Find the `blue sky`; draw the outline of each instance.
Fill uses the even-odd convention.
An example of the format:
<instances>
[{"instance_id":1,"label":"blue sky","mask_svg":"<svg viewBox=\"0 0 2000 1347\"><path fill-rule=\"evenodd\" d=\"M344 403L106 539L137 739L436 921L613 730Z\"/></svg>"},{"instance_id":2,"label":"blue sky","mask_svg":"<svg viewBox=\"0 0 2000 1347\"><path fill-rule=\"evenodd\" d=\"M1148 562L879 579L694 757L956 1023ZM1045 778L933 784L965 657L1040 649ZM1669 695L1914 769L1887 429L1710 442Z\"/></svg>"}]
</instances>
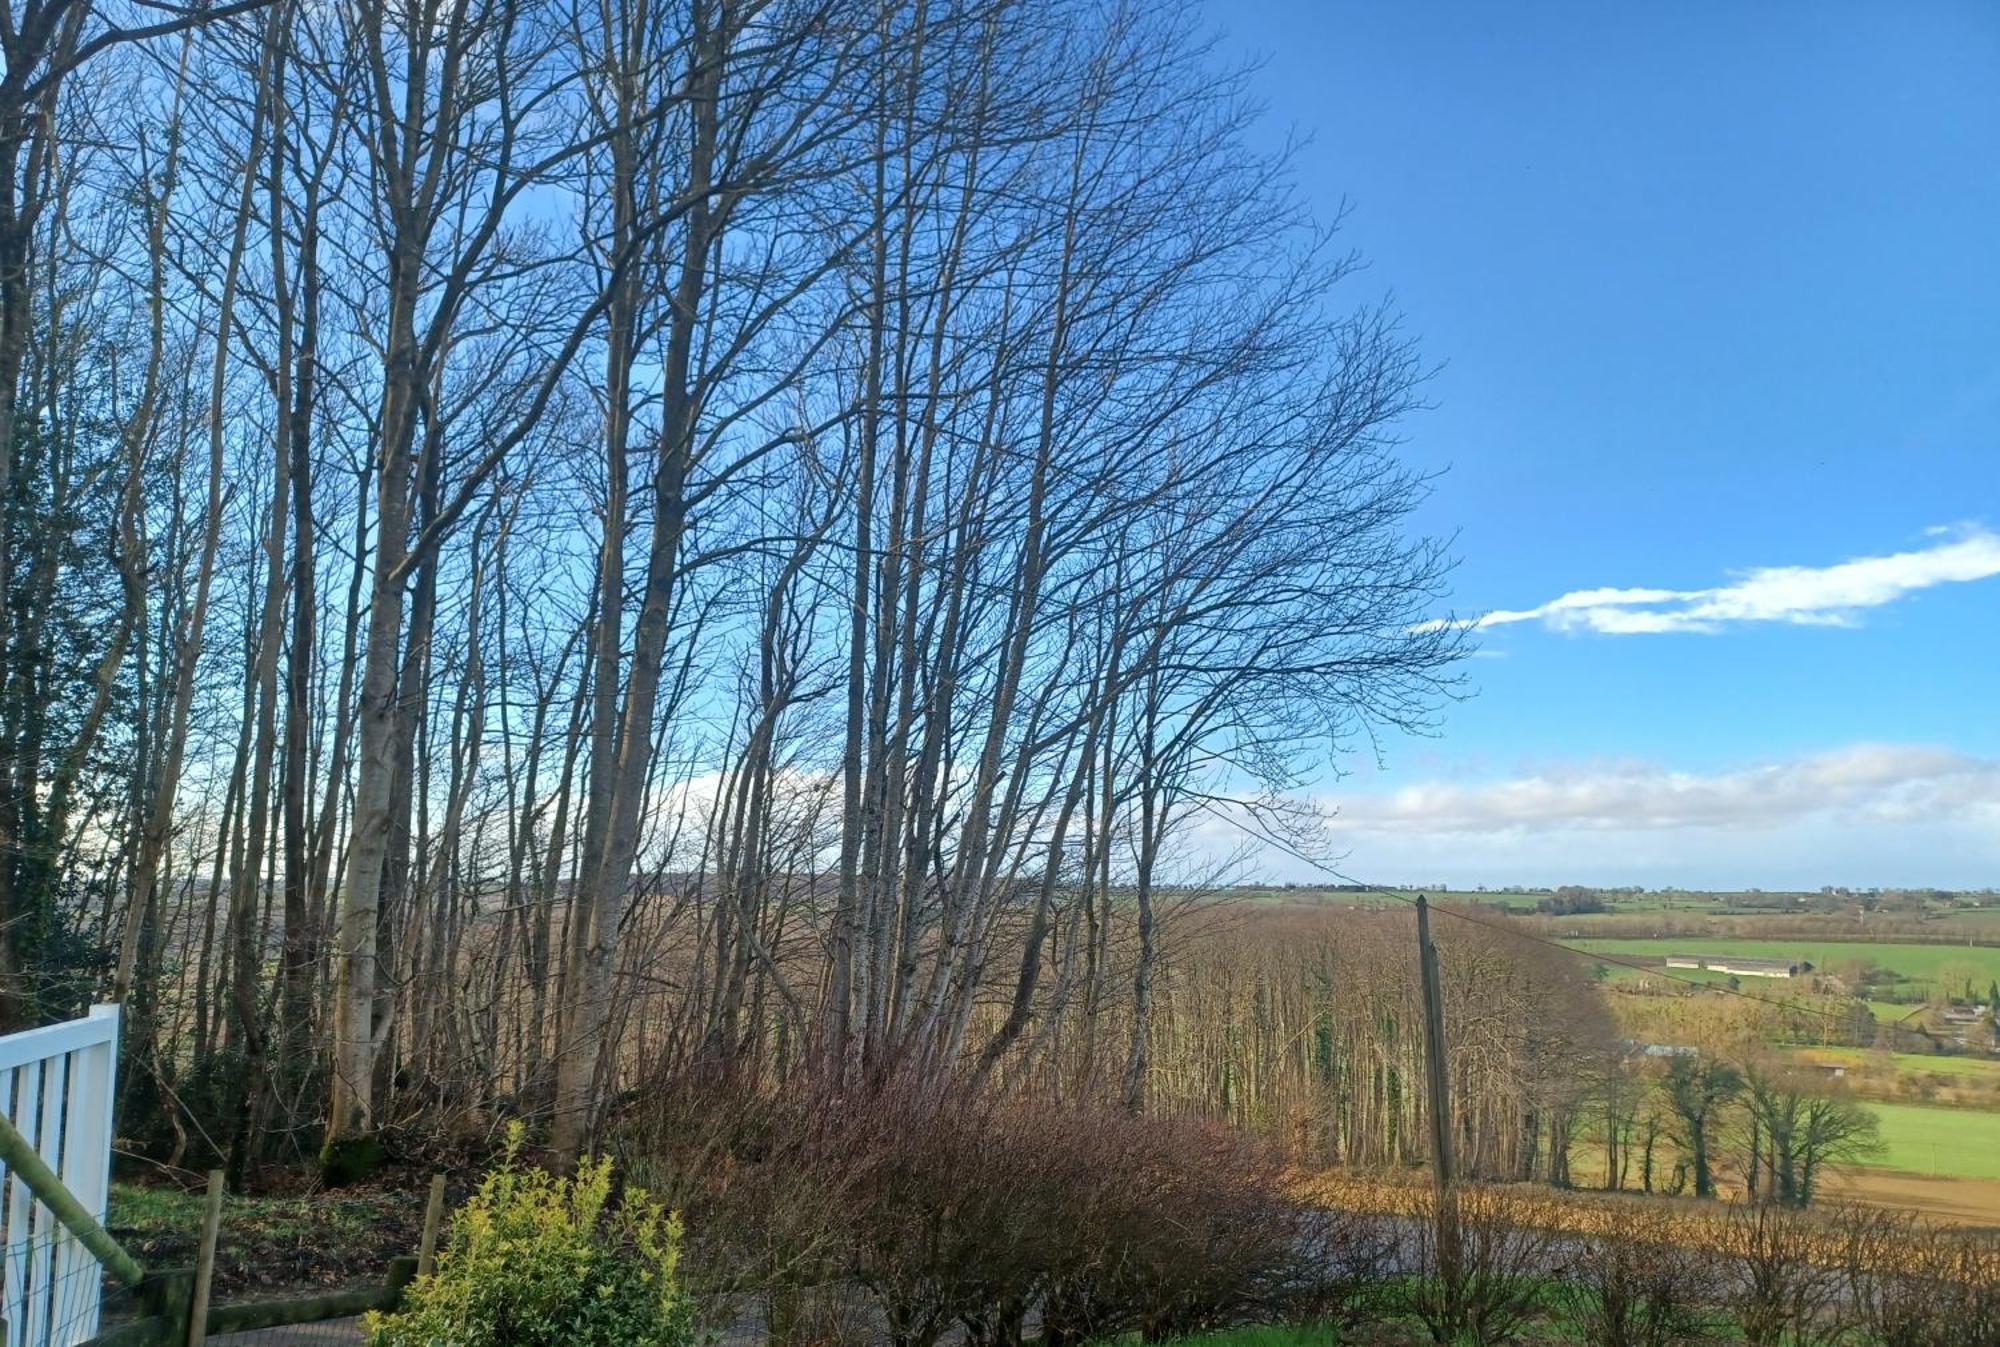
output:
<instances>
[{"instance_id":1,"label":"blue sky","mask_svg":"<svg viewBox=\"0 0 2000 1347\"><path fill-rule=\"evenodd\" d=\"M1434 3L1246 0L1209 6L1224 59L1262 58L1252 89L1269 109L1263 135L1307 134L1297 185L1324 217L1350 204L1346 238L1370 263L1356 294L1390 293L1441 370L1406 448L1414 464L1446 470L1419 524L1459 534L1458 612L1536 614L1482 626L1472 699L1450 710L1440 739L1391 742L1384 771L1365 763L1326 790L1350 871L1377 880L1499 884L1581 882L1783 887L1852 884L2000 885L2000 4ZM1650 603L1551 600L1598 589L1675 591Z\"/></svg>"}]
</instances>

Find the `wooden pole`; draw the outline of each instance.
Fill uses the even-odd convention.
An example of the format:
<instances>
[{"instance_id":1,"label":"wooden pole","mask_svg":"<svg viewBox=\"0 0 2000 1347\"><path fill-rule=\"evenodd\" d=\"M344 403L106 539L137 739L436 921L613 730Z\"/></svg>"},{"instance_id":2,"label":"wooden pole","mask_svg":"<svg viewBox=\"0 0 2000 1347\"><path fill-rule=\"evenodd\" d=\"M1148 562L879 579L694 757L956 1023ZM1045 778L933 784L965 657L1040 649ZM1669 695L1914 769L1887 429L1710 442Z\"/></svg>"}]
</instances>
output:
<instances>
[{"instance_id":1,"label":"wooden pole","mask_svg":"<svg viewBox=\"0 0 2000 1347\"><path fill-rule=\"evenodd\" d=\"M1445 1056L1445 1044L1441 990L1435 948L1431 941L1426 897L1420 894L1416 899L1422 997L1424 1008L1428 1097L1431 1128L1432 1165L1435 1184L1441 1194L1450 1187L1454 1177L1448 1078Z\"/></svg>"},{"instance_id":2,"label":"wooden pole","mask_svg":"<svg viewBox=\"0 0 2000 1347\"><path fill-rule=\"evenodd\" d=\"M1426 1063L1436 1215L1435 1228L1439 1269L1448 1296L1457 1297L1460 1278L1460 1243L1453 1185L1455 1175L1441 986L1435 948L1430 938L1428 899L1420 893L1416 901L1421 985L1425 1023Z\"/></svg>"},{"instance_id":3,"label":"wooden pole","mask_svg":"<svg viewBox=\"0 0 2000 1347\"><path fill-rule=\"evenodd\" d=\"M445 1197L446 1179L442 1172L432 1178L425 1214L416 1271L418 1277L428 1276L433 1271Z\"/></svg>"},{"instance_id":4,"label":"wooden pole","mask_svg":"<svg viewBox=\"0 0 2000 1347\"><path fill-rule=\"evenodd\" d=\"M222 1210L225 1176L223 1170L213 1170L209 1173L204 1216L186 1337L187 1347L202 1347L206 1340L206 1328Z\"/></svg>"}]
</instances>

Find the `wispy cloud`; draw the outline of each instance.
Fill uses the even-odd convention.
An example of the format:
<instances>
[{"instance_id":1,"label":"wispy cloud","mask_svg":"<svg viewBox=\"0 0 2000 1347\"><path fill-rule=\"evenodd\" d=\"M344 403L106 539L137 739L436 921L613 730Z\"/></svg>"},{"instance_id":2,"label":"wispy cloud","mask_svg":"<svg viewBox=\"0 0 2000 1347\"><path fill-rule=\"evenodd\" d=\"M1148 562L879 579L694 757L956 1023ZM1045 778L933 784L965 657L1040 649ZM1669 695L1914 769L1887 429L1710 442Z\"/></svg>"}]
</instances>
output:
<instances>
[{"instance_id":1,"label":"wispy cloud","mask_svg":"<svg viewBox=\"0 0 2000 1347\"><path fill-rule=\"evenodd\" d=\"M1765 567L1745 572L1727 584L1704 589L1598 588L1572 591L1529 609L1498 609L1455 624L1474 629L1538 620L1550 629L1619 635L1679 632L1714 633L1739 624L1769 622L1798 625L1853 626L1862 613L1934 586L2000 577L2000 535L1975 525L1931 531L1938 541L1927 547L1885 555L1860 557L1830 565ZM1424 624L1424 629L1439 629L1455 623L1451 618Z\"/></svg>"},{"instance_id":2,"label":"wispy cloud","mask_svg":"<svg viewBox=\"0 0 2000 1347\"><path fill-rule=\"evenodd\" d=\"M1460 836L1604 831L1645 832L1694 829L1738 832L1781 829L1809 820L1833 820L1863 826L1951 823L2000 824L2000 761L1924 745L1867 744L1712 774L1691 773L1644 762L1560 767L1483 784L1425 783L1384 794L1343 797L1331 826L1336 833L1415 833Z\"/></svg>"}]
</instances>

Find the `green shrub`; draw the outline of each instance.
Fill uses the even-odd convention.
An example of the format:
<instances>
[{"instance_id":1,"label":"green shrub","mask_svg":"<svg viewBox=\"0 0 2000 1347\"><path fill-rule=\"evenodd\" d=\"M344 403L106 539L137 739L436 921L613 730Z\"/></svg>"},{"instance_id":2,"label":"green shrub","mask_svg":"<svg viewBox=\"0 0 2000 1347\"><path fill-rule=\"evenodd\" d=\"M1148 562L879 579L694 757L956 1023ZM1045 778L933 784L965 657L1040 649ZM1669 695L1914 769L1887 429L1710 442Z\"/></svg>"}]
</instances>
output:
<instances>
[{"instance_id":1,"label":"green shrub","mask_svg":"<svg viewBox=\"0 0 2000 1347\"><path fill-rule=\"evenodd\" d=\"M520 1133L511 1132L505 1161L485 1177L474 1197L456 1215L435 1273L414 1283L397 1313L368 1316L369 1347L539 1347L560 1342L568 1347L686 1347L693 1339L692 1320L676 1279L681 1231L679 1220L639 1189L627 1189L616 1204L611 1203L612 1175L609 1160L585 1160L570 1179L518 1164Z\"/></svg>"}]
</instances>

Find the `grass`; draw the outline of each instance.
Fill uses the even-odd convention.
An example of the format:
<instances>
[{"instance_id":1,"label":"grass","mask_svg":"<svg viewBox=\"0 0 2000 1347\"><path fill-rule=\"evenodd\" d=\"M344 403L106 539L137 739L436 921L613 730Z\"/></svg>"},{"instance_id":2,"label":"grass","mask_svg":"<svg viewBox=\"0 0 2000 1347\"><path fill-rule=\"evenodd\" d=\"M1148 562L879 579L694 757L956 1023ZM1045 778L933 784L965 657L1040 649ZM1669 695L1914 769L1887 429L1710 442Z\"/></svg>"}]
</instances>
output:
<instances>
[{"instance_id":1,"label":"grass","mask_svg":"<svg viewBox=\"0 0 2000 1347\"><path fill-rule=\"evenodd\" d=\"M1254 1325L1190 1336L1174 1340L1181 1347L1326 1347L1337 1339L1330 1328L1323 1326L1295 1325ZM1136 1344L1139 1340L1136 1334L1118 1341Z\"/></svg>"},{"instance_id":2,"label":"grass","mask_svg":"<svg viewBox=\"0 0 2000 1347\"><path fill-rule=\"evenodd\" d=\"M1905 1003L1870 1000L1865 1003L1880 1023L1889 1024L1901 1022L1923 1010L1923 1003Z\"/></svg>"},{"instance_id":3,"label":"grass","mask_svg":"<svg viewBox=\"0 0 2000 1347\"><path fill-rule=\"evenodd\" d=\"M2000 947L1947 944L1909 944L1889 942L1737 939L1721 937L1674 937L1654 939L1584 939L1566 943L1583 951L1637 959L1660 958L1670 954L1735 955L1748 958L1803 959L1826 971L1856 960L1868 960L1908 981L1936 982L1945 971L1963 969L1974 977L1976 989L1983 996L1989 982L2000 980ZM1691 970L1674 970L1678 976Z\"/></svg>"},{"instance_id":4,"label":"grass","mask_svg":"<svg viewBox=\"0 0 2000 1347\"><path fill-rule=\"evenodd\" d=\"M1868 1163L1915 1173L2000 1180L2000 1114L1978 1109L1959 1109L1907 1104L1873 1103L1868 1106L1878 1118L1885 1150Z\"/></svg>"},{"instance_id":5,"label":"grass","mask_svg":"<svg viewBox=\"0 0 2000 1347\"><path fill-rule=\"evenodd\" d=\"M388 1257L415 1252L423 1200L423 1194L378 1191L277 1198L226 1197L218 1246L217 1276L225 1290L338 1285L380 1277ZM114 1182L105 1226L119 1243L148 1268L187 1266L195 1262L205 1195L171 1186Z\"/></svg>"},{"instance_id":6,"label":"grass","mask_svg":"<svg viewBox=\"0 0 2000 1347\"><path fill-rule=\"evenodd\" d=\"M2000 1059L1915 1053L1889 1053L1849 1047L1820 1047L1800 1050L1799 1056L1808 1061L1854 1068L1890 1067L1900 1073L1937 1075L1972 1082L2000 1084Z\"/></svg>"}]
</instances>

